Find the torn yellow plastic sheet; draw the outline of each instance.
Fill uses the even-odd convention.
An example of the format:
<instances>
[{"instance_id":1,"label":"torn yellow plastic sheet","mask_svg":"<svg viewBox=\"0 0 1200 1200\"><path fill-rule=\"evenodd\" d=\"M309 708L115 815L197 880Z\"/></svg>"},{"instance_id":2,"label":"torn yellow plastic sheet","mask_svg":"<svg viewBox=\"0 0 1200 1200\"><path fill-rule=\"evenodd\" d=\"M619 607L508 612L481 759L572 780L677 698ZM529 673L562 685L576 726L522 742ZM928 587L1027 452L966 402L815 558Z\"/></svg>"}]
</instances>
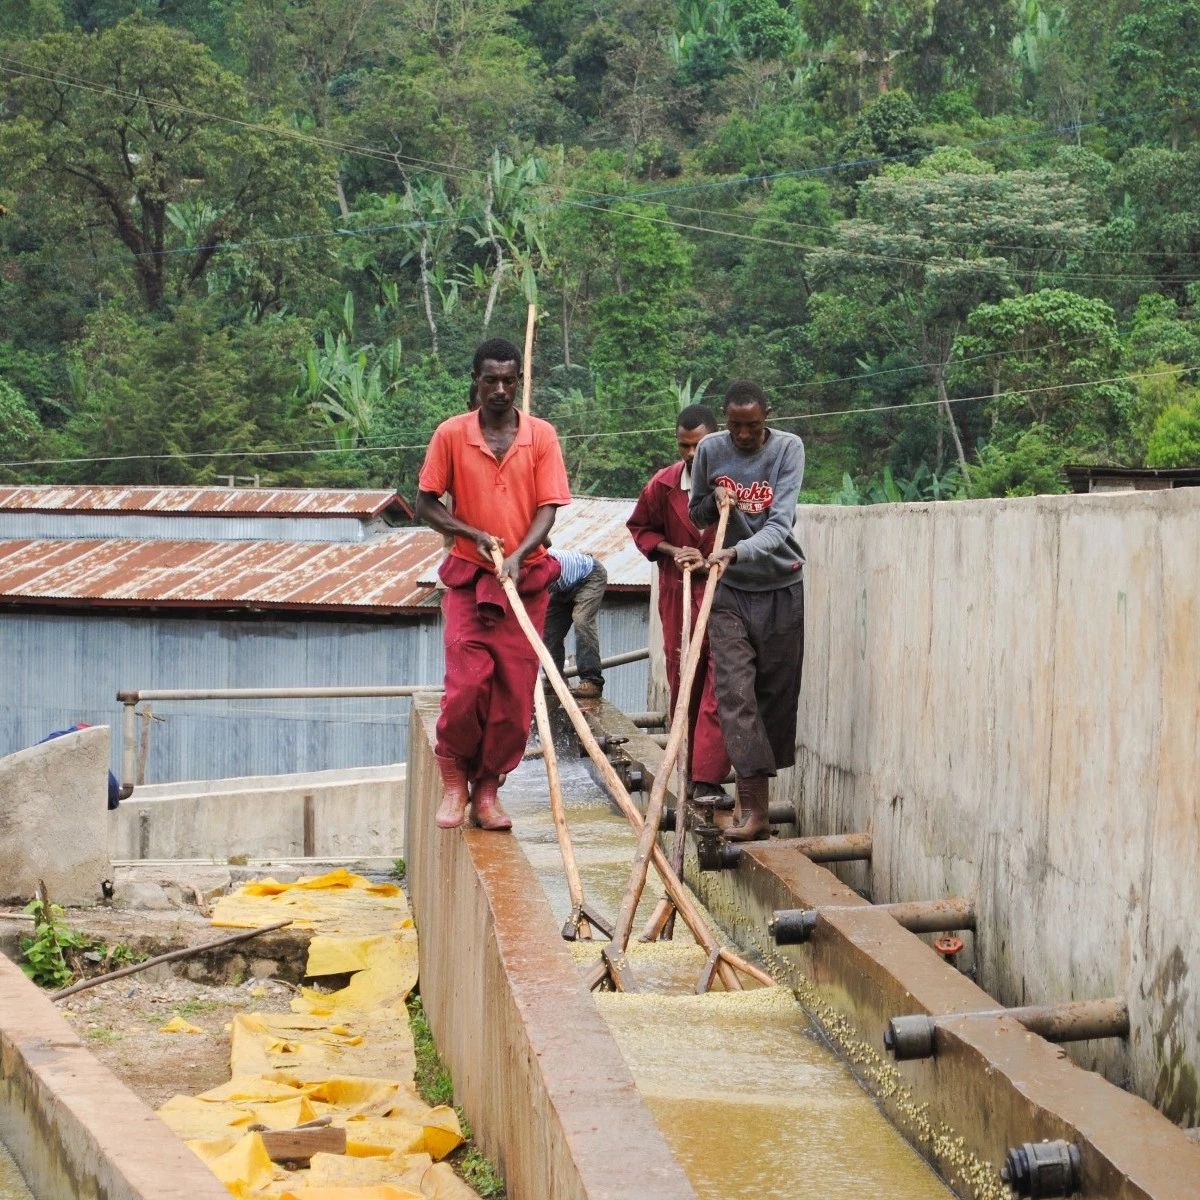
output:
<instances>
[{"instance_id":1,"label":"torn yellow plastic sheet","mask_svg":"<svg viewBox=\"0 0 1200 1200\"><path fill-rule=\"evenodd\" d=\"M296 1084L345 1076L372 1076L384 1069L395 1072L398 1078L411 1078L415 1071L415 1056L411 1031L404 1011L356 1012L339 1020L307 1014L238 1014L231 1023L231 1067L235 1076L270 1076Z\"/></svg>"},{"instance_id":2,"label":"torn yellow plastic sheet","mask_svg":"<svg viewBox=\"0 0 1200 1200\"><path fill-rule=\"evenodd\" d=\"M290 1003L294 1011L325 1015L393 1008L402 1009L405 1000L417 982L418 964L418 948L415 939L378 939L379 944L370 949L368 965L354 973L347 985L338 991L322 993L307 988Z\"/></svg>"},{"instance_id":3,"label":"torn yellow plastic sheet","mask_svg":"<svg viewBox=\"0 0 1200 1200\"><path fill-rule=\"evenodd\" d=\"M159 1032L171 1034L192 1034L196 1035L205 1033L204 1029L189 1022L180 1016L176 1015L159 1028Z\"/></svg>"},{"instance_id":4,"label":"torn yellow plastic sheet","mask_svg":"<svg viewBox=\"0 0 1200 1200\"><path fill-rule=\"evenodd\" d=\"M237 1197L250 1197L275 1181L277 1172L259 1133L246 1133L229 1146L227 1138L210 1141L192 1141L188 1143L190 1149L203 1159L216 1176Z\"/></svg>"},{"instance_id":5,"label":"torn yellow plastic sheet","mask_svg":"<svg viewBox=\"0 0 1200 1200\"><path fill-rule=\"evenodd\" d=\"M232 1195L250 1200L397 1200L471 1200L476 1194L440 1161L464 1140L456 1113L448 1107L431 1108L420 1099L411 1080L416 1066L404 1001L417 978L417 942L405 898L393 884L376 885L340 869L293 885L270 880L248 885L220 903L214 924L257 926L286 915L301 925L322 930L310 943L308 975L351 975L348 985L330 994L307 988L293 1003L292 1013L240 1014L230 1023L232 1080L197 1097L175 1097L161 1108L161 1115L214 1169ZM271 1163L260 1138L246 1127L293 1128L323 1116L347 1131L345 1155L317 1154L308 1168L289 1170Z\"/></svg>"},{"instance_id":6,"label":"torn yellow plastic sheet","mask_svg":"<svg viewBox=\"0 0 1200 1200\"><path fill-rule=\"evenodd\" d=\"M322 876L304 878L293 883L266 880L248 884L217 901L211 923L221 927L251 928L288 918L301 929L319 929L324 933L341 933L359 937L370 934L412 929L411 915L404 893L394 884L375 884L340 867Z\"/></svg>"},{"instance_id":7,"label":"torn yellow plastic sheet","mask_svg":"<svg viewBox=\"0 0 1200 1200\"><path fill-rule=\"evenodd\" d=\"M280 1200L427 1200L424 1193L386 1184L365 1187L312 1187L306 1186L292 1189L283 1194Z\"/></svg>"}]
</instances>

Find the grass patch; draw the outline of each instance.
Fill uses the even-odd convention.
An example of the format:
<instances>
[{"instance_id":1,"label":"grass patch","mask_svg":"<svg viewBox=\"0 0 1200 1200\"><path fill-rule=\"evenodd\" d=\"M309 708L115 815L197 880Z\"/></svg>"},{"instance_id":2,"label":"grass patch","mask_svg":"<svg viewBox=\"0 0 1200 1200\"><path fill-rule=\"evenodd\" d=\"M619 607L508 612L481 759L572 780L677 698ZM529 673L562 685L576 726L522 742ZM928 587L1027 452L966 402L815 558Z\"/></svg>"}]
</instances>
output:
<instances>
[{"instance_id":1,"label":"grass patch","mask_svg":"<svg viewBox=\"0 0 1200 1200\"><path fill-rule=\"evenodd\" d=\"M414 1081L418 1094L430 1106L453 1105L453 1085L451 1077L436 1049L420 997L411 993L407 1002L410 1024L413 1033L416 1067ZM505 1184L495 1166L473 1143L470 1123L461 1109L455 1106L466 1142L446 1158L459 1176L485 1200L506 1200Z\"/></svg>"},{"instance_id":2,"label":"grass patch","mask_svg":"<svg viewBox=\"0 0 1200 1200\"><path fill-rule=\"evenodd\" d=\"M84 1036L87 1040L104 1044L109 1044L121 1040L125 1036L120 1031L104 1026L84 1031Z\"/></svg>"},{"instance_id":3,"label":"grass patch","mask_svg":"<svg viewBox=\"0 0 1200 1200\"><path fill-rule=\"evenodd\" d=\"M442 1062L435 1046L423 1008L421 999L418 995L410 994L408 1001L410 1025L413 1033L416 1064L415 1083L418 1093L425 1102L432 1106L453 1105L453 1084L449 1073Z\"/></svg>"},{"instance_id":4,"label":"grass patch","mask_svg":"<svg viewBox=\"0 0 1200 1200\"><path fill-rule=\"evenodd\" d=\"M221 1001L193 998L187 1000L175 1007L174 1011L177 1015L186 1018L218 1010L225 1006Z\"/></svg>"}]
</instances>

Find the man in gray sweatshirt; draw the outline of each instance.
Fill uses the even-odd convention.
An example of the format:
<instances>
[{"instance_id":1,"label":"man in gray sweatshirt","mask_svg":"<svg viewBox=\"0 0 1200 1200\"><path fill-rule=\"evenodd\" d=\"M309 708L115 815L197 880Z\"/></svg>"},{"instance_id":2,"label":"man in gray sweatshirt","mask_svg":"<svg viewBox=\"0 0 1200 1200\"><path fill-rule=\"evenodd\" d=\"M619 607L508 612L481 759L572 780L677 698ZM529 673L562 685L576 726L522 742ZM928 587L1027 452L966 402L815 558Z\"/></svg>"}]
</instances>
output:
<instances>
[{"instance_id":1,"label":"man in gray sweatshirt","mask_svg":"<svg viewBox=\"0 0 1200 1200\"><path fill-rule=\"evenodd\" d=\"M728 840L747 841L768 837L769 780L780 769L794 764L797 711L803 656L803 553L792 531L804 467L804 446L798 435L766 426L770 405L763 388L747 380L731 383L724 402L726 430L704 438L698 446L692 469L690 516L699 529L715 524L720 506L731 509L724 547L715 549L707 563L720 565L722 571L708 627L722 733L738 780L735 822L724 831Z\"/></svg>"}]
</instances>

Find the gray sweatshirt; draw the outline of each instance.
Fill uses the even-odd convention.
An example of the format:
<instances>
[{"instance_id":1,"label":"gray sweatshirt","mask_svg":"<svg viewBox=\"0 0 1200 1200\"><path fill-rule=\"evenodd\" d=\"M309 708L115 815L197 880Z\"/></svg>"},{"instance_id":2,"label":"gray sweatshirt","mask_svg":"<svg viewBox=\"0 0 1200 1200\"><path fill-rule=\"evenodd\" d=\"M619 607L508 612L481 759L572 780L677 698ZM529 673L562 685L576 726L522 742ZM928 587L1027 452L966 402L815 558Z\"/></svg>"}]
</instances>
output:
<instances>
[{"instance_id":1,"label":"gray sweatshirt","mask_svg":"<svg viewBox=\"0 0 1200 1200\"><path fill-rule=\"evenodd\" d=\"M737 547L737 559L726 570L722 581L732 587L749 591L766 591L790 585L799 578L805 557L793 533L797 499L803 476L805 457L802 439L792 433L771 428L761 449L750 454L736 448L728 431L711 434L700 441L692 468L692 484L689 511L692 520L701 530L717 522L717 506L713 491L720 484L730 488L738 496L736 507L731 511L724 545Z\"/></svg>"}]
</instances>

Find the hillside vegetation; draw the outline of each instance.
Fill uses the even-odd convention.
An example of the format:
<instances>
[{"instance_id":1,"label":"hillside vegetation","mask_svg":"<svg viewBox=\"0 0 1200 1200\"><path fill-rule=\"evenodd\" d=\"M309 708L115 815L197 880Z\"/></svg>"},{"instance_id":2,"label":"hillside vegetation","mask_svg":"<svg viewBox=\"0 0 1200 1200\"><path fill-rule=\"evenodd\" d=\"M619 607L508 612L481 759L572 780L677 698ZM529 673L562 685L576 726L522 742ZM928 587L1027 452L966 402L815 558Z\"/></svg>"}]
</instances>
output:
<instances>
[{"instance_id":1,"label":"hillside vegetation","mask_svg":"<svg viewBox=\"0 0 1200 1200\"><path fill-rule=\"evenodd\" d=\"M590 0L0 0L0 480L52 482L386 485L410 492L431 428L466 405L469 354L483 335L523 339L528 302L538 302L535 410L557 424L577 491L630 496L672 453L674 413L691 399L717 400L728 379L749 375L768 386L778 420L808 443L807 498L848 502L1061 491L1063 463L1200 464L1200 193L1200 0Z\"/></svg>"}]
</instances>

